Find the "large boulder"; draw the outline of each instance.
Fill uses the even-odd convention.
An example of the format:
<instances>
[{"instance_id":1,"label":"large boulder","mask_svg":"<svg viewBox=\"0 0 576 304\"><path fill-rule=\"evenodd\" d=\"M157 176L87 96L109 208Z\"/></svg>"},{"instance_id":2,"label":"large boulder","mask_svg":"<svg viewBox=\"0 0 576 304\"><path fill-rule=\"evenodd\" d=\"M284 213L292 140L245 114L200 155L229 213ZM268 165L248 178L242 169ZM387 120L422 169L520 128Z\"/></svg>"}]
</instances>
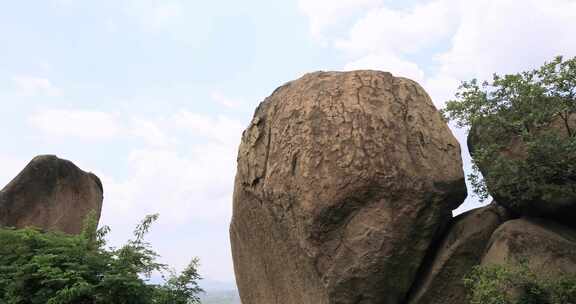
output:
<instances>
[{"instance_id":1,"label":"large boulder","mask_svg":"<svg viewBox=\"0 0 576 304\"><path fill-rule=\"evenodd\" d=\"M259 106L249 127L244 132L239 150L230 235L238 288L244 304L338 303L343 304L399 303L404 301L418 269L430 245L451 218L451 211L461 204L466 195L459 145L427 94L417 83L408 79L394 77L389 73L373 71L319 72L308 74L279 88Z\"/></svg>"},{"instance_id":2,"label":"large boulder","mask_svg":"<svg viewBox=\"0 0 576 304\"><path fill-rule=\"evenodd\" d=\"M551 276L576 273L576 230L554 222L535 218L521 218L506 222L495 231L491 238L485 254L482 259L482 265L492 265L519 266L525 264L535 273Z\"/></svg>"},{"instance_id":3,"label":"large boulder","mask_svg":"<svg viewBox=\"0 0 576 304\"><path fill-rule=\"evenodd\" d=\"M535 217L543 217L574 226L574 220L576 213L576 171L569 174L574 168L565 168L566 176L559 178L557 174L553 174L548 178L537 183L516 182L511 177L505 190L513 189L518 193L512 196L508 193L492 186L489 178L494 172L494 167L512 177L517 176L528 176L534 174L533 170L518 166L514 161L531 161L535 163L542 163L541 159L529 159L528 146L520 134L502 128L488 117L484 120L479 120L471 127L467 141L470 152L486 181L491 196L499 203L517 214ZM547 123L543 123L531 130L530 135L538 137L552 135L567 138L572 136L576 130L576 114L565 116L557 116ZM506 166L501 166L491 158L483 162L478 160L475 153L484 148L488 148L494 145L500 146L497 152L498 157L512 162ZM567 155L562 155L559 159L570 164L576 161L576 156L571 153ZM533 197L524 199L522 193L532 193ZM538 191L528 191L526 187L538 188ZM552 166L558 166L555 162Z\"/></svg>"},{"instance_id":4,"label":"large boulder","mask_svg":"<svg viewBox=\"0 0 576 304\"><path fill-rule=\"evenodd\" d=\"M492 234L502 223L511 218L508 211L494 202L488 206L468 211L454 218L445 235L424 265L423 269L414 287L408 304L459 304L466 303L467 292L464 283L464 278L471 272L473 267L479 264Z\"/></svg>"},{"instance_id":5,"label":"large boulder","mask_svg":"<svg viewBox=\"0 0 576 304\"><path fill-rule=\"evenodd\" d=\"M43 229L59 231L71 234L77 234L81 232L83 227L83 220L92 211L99 220L103 198L103 190L101 182L94 174L84 172L68 160L60 159L52 155L36 156L13 180L0 191L0 226L20 228L32 226Z\"/></svg>"}]
</instances>

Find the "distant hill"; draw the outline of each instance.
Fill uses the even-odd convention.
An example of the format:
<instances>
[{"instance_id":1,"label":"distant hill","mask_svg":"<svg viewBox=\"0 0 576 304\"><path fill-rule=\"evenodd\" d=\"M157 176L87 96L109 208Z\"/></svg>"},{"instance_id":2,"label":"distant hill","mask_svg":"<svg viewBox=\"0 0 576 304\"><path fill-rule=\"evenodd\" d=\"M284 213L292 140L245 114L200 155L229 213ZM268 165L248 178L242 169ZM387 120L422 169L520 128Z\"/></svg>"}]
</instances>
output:
<instances>
[{"instance_id":1,"label":"distant hill","mask_svg":"<svg viewBox=\"0 0 576 304\"><path fill-rule=\"evenodd\" d=\"M211 291L204 293L201 297L201 302L204 304L241 304L240 300L237 290L232 290L224 291Z\"/></svg>"},{"instance_id":2,"label":"distant hill","mask_svg":"<svg viewBox=\"0 0 576 304\"><path fill-rule=\"evenodd\" d=\"M202 304L241 304L240 300L239 295L234 282L227 282L208 279L203 279L199 282L201 287L206 292L201 295Z\"/></svg>"}]
</instances>

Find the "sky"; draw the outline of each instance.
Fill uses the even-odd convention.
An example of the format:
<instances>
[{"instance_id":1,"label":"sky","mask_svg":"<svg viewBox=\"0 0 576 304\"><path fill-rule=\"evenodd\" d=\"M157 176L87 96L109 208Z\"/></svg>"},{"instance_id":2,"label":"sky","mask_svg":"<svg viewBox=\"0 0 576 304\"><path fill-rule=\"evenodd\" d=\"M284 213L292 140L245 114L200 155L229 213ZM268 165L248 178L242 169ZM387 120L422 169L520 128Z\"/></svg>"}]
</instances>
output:
<instances>
[{"instance_id":1,"label":"sky","mask_svg":"<svg viewBox=\"0 0 576 304\"><path fill-rule=\"evenodd\" d=\"M0 185L5 185L37 154L56 154L99 176L104 184L104 203L100 224L111 226L110 244L117 246L129 238L134 227L146 214L161 214L148 238L165 262L181 270L195 255L201 259L201 275L208 280L231 283L234 278L228 235L237 150L243 129L247 126L257 105L277 87L312 71L368 69L382 70L418 81L427 91L439 109L453 96L460 82L474 78L489 79L493 73L513 73L536 67L558 55L576 57L576 0L410 0L406 1L376 0L220 0L204 1L182 0L22 0L0 2L0 139ZM461 142L466 172L470 170L470 161L465 142L465 130L453 128L453 132ZM470 196L456 213L483 205Z\"/></svg>"}]
</instances>

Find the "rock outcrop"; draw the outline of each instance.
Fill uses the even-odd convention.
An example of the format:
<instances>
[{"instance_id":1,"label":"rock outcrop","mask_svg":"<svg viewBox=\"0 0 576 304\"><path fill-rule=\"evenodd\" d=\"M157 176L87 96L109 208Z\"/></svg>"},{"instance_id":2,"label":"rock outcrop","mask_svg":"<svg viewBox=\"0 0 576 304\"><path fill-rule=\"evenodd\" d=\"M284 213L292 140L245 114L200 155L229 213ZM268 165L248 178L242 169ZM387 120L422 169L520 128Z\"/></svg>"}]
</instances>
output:
<instances>
[{"instance_id":1,"label":"rock outcrop","mask_svg":"<svg viewBox=\"0 0 576 304\"><path fill-rule=\"evenodd\" d=\"M509 212L494 202L488 206L472 210L455 217L445 235L437 247L428 258L428 264L423 265L423 271L417 279L411 295L410 304L459 304L466 303L467 294L464 285L464 279L470 272L473 267L479 264L483 257L492 234L499 226L510 218Z\"/></svg>"},{"instance_id":2,"label":"rock outcrop","mask_svg":"<svg viewBox=\"0 0 576 304\"><path fill-rule=\"evenodd\" d=\"M459 145L424 90L415 82L383 72L369 71L349 72L320 72L308 74L279 88L259 106L250 125L243 135L238 156L238 169L235 183L233 214L230 233L237 283L243 304L333 304L391 304L403 302L428 251L450 220L452 210L459 206L466 196Z\"/></svg>"},{"instance_id":3,"label":"rock outcrop","mask_svg":"<svg viewBox=\"0 0 576 304\"><path fill-rule=\"evenodd\" d=\"M94 174L84 172L68 160L60 159L52 155L42 155L34 158L13 180L0 191L0 226L20 228L32 226L43 229L59 231L71 234L77 234L81 232L83 225L83 221L89 212L94 211L96 218L100 217L103 198L103 190L101 182Z\"/></svg>"},{"instance_id":4,"label":"rock outcrop","mask_svg":"<svg viewBox=\"0 0 576 304\"><path fill-rule=\"evenodd\" d=\"M490 240L487 251L482 259L482 265L504 265L519 266L524 262L533 272L543 275L554 276L564 274L576 274L576 230L550 221L534 218L521 218L515 220L507 221L496 230Z\"/></svg>"}]
</instances>

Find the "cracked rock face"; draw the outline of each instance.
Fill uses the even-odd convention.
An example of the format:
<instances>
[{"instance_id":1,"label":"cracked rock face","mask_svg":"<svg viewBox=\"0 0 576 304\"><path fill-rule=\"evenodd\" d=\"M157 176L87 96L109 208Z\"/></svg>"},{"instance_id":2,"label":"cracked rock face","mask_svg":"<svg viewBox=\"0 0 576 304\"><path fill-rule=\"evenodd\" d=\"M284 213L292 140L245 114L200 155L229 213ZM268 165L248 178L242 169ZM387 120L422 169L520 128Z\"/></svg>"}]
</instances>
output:
<instances>
[{"instance_id":1,"label":"cracked rock face","mask_svg":"<svg viewBox=\"0 0 576 304\"><path fill-rule=\"evenodd\" d=\"M279 88L259 106L250 125L244 132L239 150L234 195L233 218L230 228L231 242L238 288L244 304L338 303L343 304L400 303L404 300L430 244L451 217L451 211L461 204L466 195L459 145L424 90L416 83L407 79L394 77L389 73L373 71L319 72L308 74Z\"/></svg>"},{"instance_id":2,"label":"cracked rock face","mask_svg":"<svg viewBox=\"0 0 576 304\"><path fill-rule=\"evenodd\" d=\"M82 171L70 161L61 159L51 155L36 156L13 180L0 191L0 226L20 228L32 226L47 230L55 230L71 234L77 234L82 231L84 218L93 210L97 219L99 219L103 200L103 191L101 182L96 175Z\"/></svg>"}]
</instances>

